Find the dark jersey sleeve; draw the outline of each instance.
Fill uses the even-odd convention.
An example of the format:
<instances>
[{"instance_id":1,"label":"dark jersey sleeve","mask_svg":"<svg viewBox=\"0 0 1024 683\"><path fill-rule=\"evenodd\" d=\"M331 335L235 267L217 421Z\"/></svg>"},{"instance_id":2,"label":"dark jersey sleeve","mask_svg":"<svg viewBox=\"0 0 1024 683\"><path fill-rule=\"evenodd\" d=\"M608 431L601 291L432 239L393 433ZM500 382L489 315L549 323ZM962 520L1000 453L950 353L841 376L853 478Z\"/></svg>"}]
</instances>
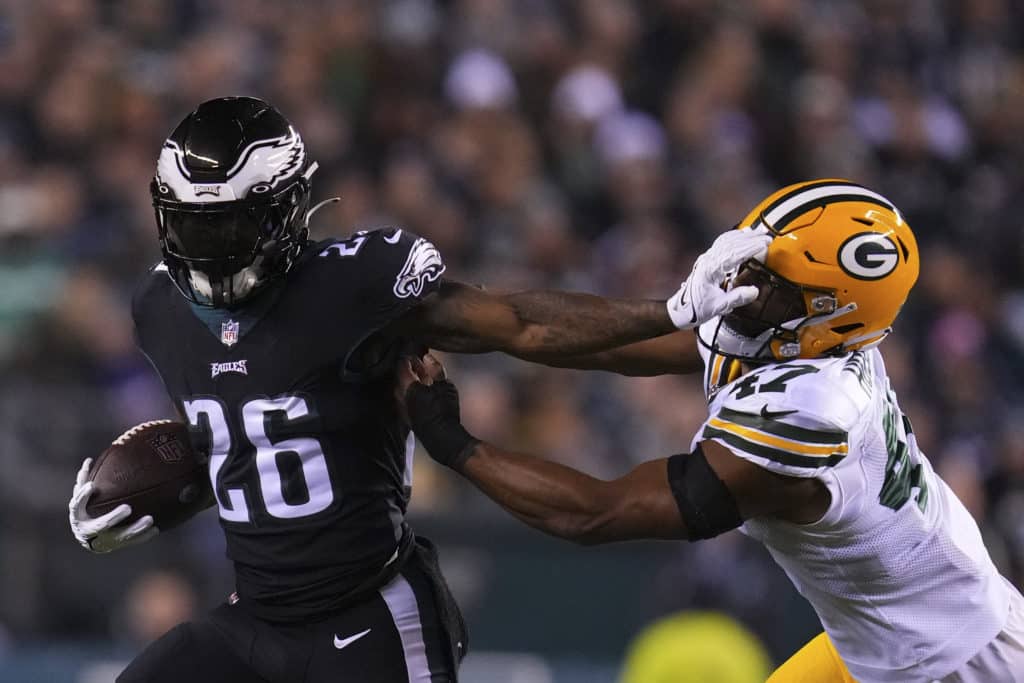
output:
<instances>
[{"instance_id":1,"label":"dark jersey sleeve","mask_svg":"<svg viewBox=\"0 0 1024 683\"><path fill-rule=\"evenodd\" d=\"M389 363L397 350L413 342L403 339L384 339L380 332L438 289L445 266L438 250L431 242L403 229L390 228L359 233L346 240L325 242L318 245L318 258L342 260L349 275L347 279L357 296L346 298L359 308L359 318L364 322L365 336L344 361L345 374L365 372L369 368Z\"/></svg>"},{"instance_id":2,"label":"dark jersey sleeve","mask_svg":"<svg viewBox=\"0 0 1024 683\"><path fill-rule=\"evenodd\" d=\"M161 331L154 328L154 316L165 310L169 299L168 295L173 288L167 275L166 268L161 262L156 264L149 269L139 282L133 294L131 309L133 322L133 334L136 345L152 364L151 354L153 351L154 339L160 339Z\"/></svg>"}]
</instances>

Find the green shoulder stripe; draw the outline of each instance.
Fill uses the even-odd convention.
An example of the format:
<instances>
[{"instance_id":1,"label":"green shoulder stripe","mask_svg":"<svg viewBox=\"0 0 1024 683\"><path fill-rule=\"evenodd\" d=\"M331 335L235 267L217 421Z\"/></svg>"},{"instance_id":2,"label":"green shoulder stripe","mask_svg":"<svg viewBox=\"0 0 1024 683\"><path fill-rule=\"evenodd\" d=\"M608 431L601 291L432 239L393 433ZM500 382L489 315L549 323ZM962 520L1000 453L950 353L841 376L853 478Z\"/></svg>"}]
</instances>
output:
<instances>
[{"instance_id":1,"label":"green shoulder stripe","mask_svg":"<svg viewBox=\"0 0 1024 683\"><path fill-rule=\"evenodd\" d=\"M814 444L833 445L839 445L846 442L848 438L848 433L844 431L832 430L816 430L792 425L761 415L742 412L723 407L716 415L722 419L743 426L788 439Z\"/></svg>"},{"instance_id":2,"label":"green shoulder stripe","mask_svg":"<svg viewBox=\"0 0 1024 683\"><path fill-rule=\"evenodd\" d=\"M747 440L739 436L707 425L702 434L702 439L718 439L740 450L769 459L785 465L796 467L815 469L824 466L833 466L839 463L846 455L841 453L835 453L825 456L810 456L793 453Z\"/></svg>"}]
</instances>

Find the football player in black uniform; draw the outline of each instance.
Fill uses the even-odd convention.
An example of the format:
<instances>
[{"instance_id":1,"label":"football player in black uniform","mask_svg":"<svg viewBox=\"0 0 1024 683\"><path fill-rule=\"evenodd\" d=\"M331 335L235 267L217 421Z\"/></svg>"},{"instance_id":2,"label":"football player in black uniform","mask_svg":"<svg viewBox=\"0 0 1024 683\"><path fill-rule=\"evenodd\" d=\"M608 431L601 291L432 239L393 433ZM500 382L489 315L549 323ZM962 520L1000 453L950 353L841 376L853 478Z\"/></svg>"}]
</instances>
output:
<instances>
[{"instance_id":1,"label":"football player in black uniform","mask_svg":"<svg viewBox=\"0 0 1024 683\"><path fill-rule=\"evenodd\" d=\"M239 97L210 100L188 115L165 142L151 186L163 259L145 278L132 303L137 339L189 426L196 450L208 454L213 494L236 573L236 595L202 619L177 626L146 649L117 680L123 683L259 681L290 683L301 681L416 682L453 681L467 642L462 620L440 574L433 548L405 524L414 442L395 392L396 359L432 348L464 352L502 351L526 359L550 362L661 335L699 322L752 299L756 292L718 288L724 270L744 262L750 252L717 243L670 302L609 300L589 295L546 292L496 294L442 279L444 261L431 243L401 229L374 230L316 243L308 241L311 177L315 169L296 130L277 110L258 99ZM151 516L125 523L132 511L126 504L95 520L84 511L94 486L85 480L91 462L84 463L70 504L72 529L81 544L102 553L154 536Z\"/></svg>"}]
</instances>

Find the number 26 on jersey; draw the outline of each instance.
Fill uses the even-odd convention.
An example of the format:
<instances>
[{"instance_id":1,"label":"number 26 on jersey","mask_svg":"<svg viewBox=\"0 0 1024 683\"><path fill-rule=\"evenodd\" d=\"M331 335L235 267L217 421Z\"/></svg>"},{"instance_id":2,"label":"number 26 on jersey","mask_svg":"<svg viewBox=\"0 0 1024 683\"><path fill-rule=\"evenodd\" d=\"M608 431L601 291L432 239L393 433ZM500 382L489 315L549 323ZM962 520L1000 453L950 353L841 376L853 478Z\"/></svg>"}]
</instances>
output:
<instances>
[{"instance_id":1,"label":"number 26 on jersey","mask_svg":"<svg viewBox=\"0 0 1024 683\"><path fill-rule=\"evenodd\" d=\"M283 396L275 398L257 398L244 403L241 410L244 436L255 449L255 464L258 473L259 491L252 492L242 487L223 486L225 496L221 496L221 472L234 451L225 408L219 400L207 397L184 401L183 406L189 425L200 428L205 420L210 439L209 474L222 519L234 522L252 522L251 507L262 502L269 516L280 519L293 519L309 516L327 509L335 499L325 456L320 441L311 437L294 437L273 442L267 432L271 414L279 413L287 423L307 416L311 413L306 399L296 396ZM298 456L307 495L304 501L286 500L285 483L278 465L278 454L292 453Z\"/></svg>"}]
</instances>

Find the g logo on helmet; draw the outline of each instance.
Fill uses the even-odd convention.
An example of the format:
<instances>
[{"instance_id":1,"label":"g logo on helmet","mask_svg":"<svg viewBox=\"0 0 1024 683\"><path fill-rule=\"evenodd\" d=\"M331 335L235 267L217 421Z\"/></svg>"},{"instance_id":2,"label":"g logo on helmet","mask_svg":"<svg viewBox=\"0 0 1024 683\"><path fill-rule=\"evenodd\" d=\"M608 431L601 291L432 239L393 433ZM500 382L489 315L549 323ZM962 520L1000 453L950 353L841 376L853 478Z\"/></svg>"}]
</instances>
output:
<instances>
[{"instance_id":1,"label":"g logo on helmet","mask_svg":"<svg viewBox=\"0 0 1024 683\"><path fill-rule=\"evenodd\" d=\"M897 246L890 237L882 233L874 232L861 232L850 237L839 247L838 258L839 264L843 271L852 277L862 280L878 280L892 273L899 261L899 252Z\"/></svg>"}]
</instances>

